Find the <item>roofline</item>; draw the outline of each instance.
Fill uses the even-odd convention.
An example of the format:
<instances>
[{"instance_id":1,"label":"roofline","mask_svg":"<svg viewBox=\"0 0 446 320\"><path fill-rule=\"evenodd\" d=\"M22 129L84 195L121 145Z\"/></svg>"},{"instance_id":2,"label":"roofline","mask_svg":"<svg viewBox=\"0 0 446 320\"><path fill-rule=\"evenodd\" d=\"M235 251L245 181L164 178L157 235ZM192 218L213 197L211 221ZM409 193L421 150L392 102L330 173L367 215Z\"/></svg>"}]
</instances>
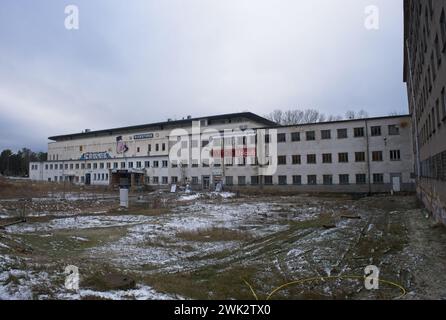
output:
<instances>
[{"instance_id":1,"label":"roofline","mask_svg":"<svg viewBox=\"0 0 446 320\"><path fill-rule=\"evenodd\" d=\"M56 141L71 140L75 138L86 138L110 135L121 133L128 131L136 131L148 129L153 128L158 128L162 131L164 126L169 126L173 125L186 124L205 119L214 120L228 118L245 117L251 120L253 120L273 127L278 125L276 123L258 115L251 112L242 112L240 113L233 113L216 115L212 116L208 116L186 119L177 120L146 124L138 125L134 126L120 127L108 129L99 130L87 132L70 134L54 136L48 137L49 140Z\"/></svg>"},{"instance_id":2,"label":"roofline","mask_svg":"<svg viewBox=\"0 0 446 320\"><path fill-rule=\"evenodd\" d=\"M376 120L380 120L396 118L402 118L411 117L411 114L407 114L403 115L387 116L373 117L363 118L353 119L349 119L333 121L320 122L306 123L301 124L283 125L271 127L268 127L256 128L257 130L260 129L281 128L298 127L309 126L319 125L334 124L340 123L355 122L360 122Z\"/></svg>"},{"instance_id":3,"label":"roofline","mask_svg":"<svg viewBox=\"0 0 446 320\"><path fill-rule=\"evenodd\" d=\"M409 16L410 12L409 3L407 0L404 0L403 5L403 29L404 27L403 36L403 82L406 83L408 79L408 74L407 68L409 67L409 63L410 63L408 60L409 58L407 54L408 50L407 46L407 42L409 29Z\"/></svg>"}]
</instances>

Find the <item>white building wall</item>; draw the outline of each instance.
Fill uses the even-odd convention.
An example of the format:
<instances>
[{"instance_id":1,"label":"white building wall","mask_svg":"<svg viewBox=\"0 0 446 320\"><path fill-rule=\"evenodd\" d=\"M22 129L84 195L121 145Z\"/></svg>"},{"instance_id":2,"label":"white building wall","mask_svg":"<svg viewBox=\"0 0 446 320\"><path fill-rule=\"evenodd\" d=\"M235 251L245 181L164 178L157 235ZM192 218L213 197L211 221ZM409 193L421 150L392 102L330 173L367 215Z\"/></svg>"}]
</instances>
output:
<instances>
[{"instance_id":1,"label":"white building wall","mask_svg":"<svg viewBox=\"0 0 446 320\"><path fill-rule=\"evenodd\" d=\"M401 175L403 185L409 188L414 182L411 176L413 169L413 160L410 130L410 117L392 117L281 127L274 128L280 134L285 134L287 141L277 144L277 156L286 156L286 165L277 165L277 170L273 176L273 185L279 185L279 176L286 176L286 186L280 187L295 188L307 186L307 177L314 174L317 178L317 185L307 190L324 191L367 191L369 172L372 180L374 174L383 174L383 184L374 186L372 191L388 191L392 175ZM259 176L259 165L238 166L235 162L232 166L204 166L200 163L198 167L192 166L191 151L188 156L188 165L183 168L179 162L175 168L169 158L169 150L174 143L168 141L172 128L160 131L130 133L122 134L123 141L127 143L128 150L124 155L116 152L116 136L95 137L86 139L68 140L49 144L50 158L57 159L43 163L31 164L30 176L32 180L59 181L75 177L75 183L84 183L86 174L91 174L91 185L110 185L111 170L115 169L115 162L121 170L121 162L125 162L125 169L129 169L129 164L133 163L133 169L144 170L146 184L160 186L172 183L175 176L179 184L196 182L201 187L204 176L210 176L211 182L218 178L227 183L226 177L231 177L235 186L239 184L238 177L244 177L245 184L250 185L252 176ZM251 121L210 125L209 127L221 132L249 128L259 128L261 124ZM82 153L107 152L112 159L80 160ZM187 141L186 152L192 147L191 138L191 125L182 128ZM367 131L369 149L367 154L367 137L354 137L354 128L363 128ZM356 184L356 174L366 174L366 184L359 187ZM390 150L400 150L400 160L390 161ZM372 151L382 151L383 161L372 161ZM365 162L355 162L355 152L365 152ZM338 153L348 153L348 163L342 163L338 161ZM349 175L349 184L340 186L339 175ZM399 135L389 135L388 125L395 125L399 130ZM332 175L333 186L324 185L323 175ZM372 137L371 132L373 126L381 126L381 135ZM332 163L322 163L322 154L332 154ZM137 140L132 138L136 135L144 135L149 133L153 134L153 138ZM315 131L315 141L307 141L305 134L309 131ZM331 138L325 140L321 138L321 130L330 130ZM347 138L338 138L337 129L347 129ZM316 154L316 164L307 163L307 154ZM292 164L292 155L301 155L301 164ZM301 176L301 186L293 185L293 176ZM300 132L300 141L292 141L291 136L295 132ZM152 144L152 151L148 153L148 144ZM159 151L155 150L155 143L159 143ZM153 167L154 161L158 161L158 167ZM150 167L146 166L146 161L150 162ZM141 167L137 167L137 162L141 162ZM262 188L263 178L259 181ZM166 147L162 150L163 142ZM369 182L374 185L374 180Z\"/></svg>"}]
</instances>

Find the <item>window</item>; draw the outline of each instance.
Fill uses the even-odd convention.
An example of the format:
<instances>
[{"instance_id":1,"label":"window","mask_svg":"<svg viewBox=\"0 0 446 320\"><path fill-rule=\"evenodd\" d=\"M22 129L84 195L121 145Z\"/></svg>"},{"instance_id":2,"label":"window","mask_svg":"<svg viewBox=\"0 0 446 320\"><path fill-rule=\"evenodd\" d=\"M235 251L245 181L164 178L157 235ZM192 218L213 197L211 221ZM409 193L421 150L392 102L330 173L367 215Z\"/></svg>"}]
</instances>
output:
<instances>
[{"instance_id":1,"label":"window","mask_svg":"<svg viewBox=\"0 0 446 320\"><path fill-rule=\"evenodd\" d=\"M306 140L309 141L314 141L315 139L315 131L307 131L306 134Z\"/></svg>"},{"instance_id":2,"label":"window","mask_svg":"<svg viewBox=\"0 0 446 320\"><path fill-rule=\"evenodd\" d=\"M177 168L178 166L178 165L177 161L173 160L172 159L171 166L173 168Z\"/></svg>"},{"instance_id":3,"label":"window","mask_svg":"<svg viewBox=\"0 0 446 320\"><path fill-rule=\"evenodd\" d=\"M338 162L341 163L347 163L349 161L348 158L348 153L338 153Z\"/></svg>"},{"instance_id":4,"label":"window","mask_svg":"<svg viewBox=\"0 0 446 320\"><path fill-rule=\"evenodd\" d=\"M172 176L171 179L171 183L174 184L178 183L178 177L176 176Z\"/></svg>"},{"instance_id":5,"label":"window","mask_svg":"<svg viewBox=\"0 0 446 320\"><path fill-rule=\"evenodd\" d=\"M110 169L111 167L111 163L108 162L106 165L107 169Z\"/></svg>"},{"instance_id":6,"label":"window","mask_svg":"<svg viewBox=\"0 0 446 320\"><path fill-rule=\"evenodd\" d=\"M355 162L365 162L365 152L355 152Z\"/></svg>"},{"instance_id":7,"label":"window","mask_svg":"<svg viewBox=\"0 0 446 320\"><path fill-rule=\"evenodd\" d=\"M301 175L293 175L293 185L301 185L302 183L301 179Z\"/></svg>"},{"instance_id":8,"label":"window","mask_svg":"<svg viewBox=\"0 0 446 320\"><path fill-rule=\"evenodd\" d=\"M159 149L159 144L155 144L155 151L157 151L158 153Z\"/></svg>"},{"instance_id":9,"label":"window","mask_svg":"<svg viewBox=\"0 0 446 320\"><path fill-rule=\"evenodd\" d=\"M238 176L238 185L244 186L245 184L246 186L246 177L244 176Z\"/></svg>"},{"instance_id":10,"label":"window","mask_svg":"<svg viewBox=\"0 0 446 320\"><path fill-rule=\"evenodd\" d=\"M163 168L167 168L168 166L168 161L167 160L163 160L162 162L162 166Z\"/></svg>"},{"instance_id":11,"label":"window","mask_svg":"<svg viewBox=\"0 0 446 320\"><path fill-rule=\"evenodd\" d=\"M286 157L287 156L278 156L278 165L285 165L287 164Z\"/></svg>"},{"instance_id":12,"label":"window","mask_svg":"<svg viewBox=\"0 0 446 320\"><path fill-rule=\"evenodd\" d=\"M282 175L278 177L279 185L287 185L287 177L286 175Z\"/></svg>"},{"instance_id":13,"label":"window","mask_svg":"<svg viewBox=\"0 0 446 320\"><path fill-rule=\"evenodd\" d=\"M198 161L199 160L192 160L192 168L197 168L199 166Z\"/></svg>"},{"instance_id":14,"label":"window","mask_svg":"<svg viewBox=\"0 0 446 320\"><path fill-rule=\"evenodd\" d=\"M96 163L93 164L93 169L97 169L98 168L98 164Z\"/></svg>"},{"instance_id":15,"label":"window","mask_svg":"<svg viewBox=\"0 0 446 320\"><path fill-rule=\"evenodd\" d=\"M159 161L153 161L153 166L154 168L158 168L159 166Z\"/></svg>"},{"instance_id":16,"label":"window","mask_svg":"<svg viewBox=\"0 0 446 320\"><path fill-rule=\"evenodd\" d=\"M206 147L209 143L209 141L207 140L202 140L201 142L201 146L202 148Z\"/></svg>"},{"instance_id":17,"label":"window","mask_svg":"<svg viewBox=\"0 0 446 320\"><path fill-rule=\"evenodd\" d=\"M264 139L265 137L265 143L269 143L270 141L270 135L269 134L265 134Z\"/></svg>"},{"instance_id":18,"label":"window","mask_svg":"<svg viewBox=\"0 0 446 320\"><path fill-rule=\"evenodd\" d=\"M373 151L372 154L372 161L378 162L383 161L383 155L382 151Z\"/></svg>"},{"instance_id":19,"label":"window","mask_svg":"<svg viewBox=\"0 0 446 320\"><path fill-rule=\"evenodd\" d=\"M271 176L264 176L264 184L267 185L272 185L273 183L273 177Z\"/></svg>"},{"instance_id":20,"label":"window","mask_svg":"<svg viewBox=\"0 0 446 320\"><path fill-rule=\"evenodd\" d=\"M322 130L321 133L321 139L328 140L326 139L331 139L331 130Z\"/></svg>"},{"instance_id":21,"label":"window","mask_svg":"<svg viewBox=\"0 0 446 320\"><path fill-rule=\"evenodd\" d=\"M337 138L339 139L343 139L348 138L347 131L347 129L337 129Z\"/></svg>"},{"instance_id":22,"label":"window","mask_svg":"<svg viewBox=\"0 0 446 320\"><path fill-rule=\"evenodd\" d=\"M395 125L389 125L388 127L389 135L399 135L399 127Z\"/></svg>"},{"instance_id":23,"label":"window","mask_svg":"<svg viewBox=\"0 0 446 320\"><path fill-rule=\"evenodd\" d=\"M364 129L363 127L357 127L359 128L354 128L354 137L364 137L365 134Z\"/></svg>"},{"instance_id":24,"label":"window","mask_svg":"<svg viewBox=\"0 0 446 320\"><path fill-rule=\"evenodd\" d=\"M307 178L307 184L310 185L316 185L317 183L317 176L315 175L308 175Z\"/></svg>"},{"instance_id":25,"label":"window","mask_svg":"<svg viewBox=\"0 0 446 320\"><path fill-rule=\"evenodd\" d=\"M371 136L381 136L381 126L372 126L371 129Z\"/></svg>"},{"instance_id":26,"label":"window","mask_svg":"<svg viewBox=\"0 0 446 320\"><path fill-rule=\"evenodd\" d=\"M192 176L192 185L198 185L199 181L197 176Z\"/></svg>"},{"instance_id":27,"label":"window","mask_svg":"<svg viewBox=\"0 0 446 320\"><path fill-rule=\"evenodd\" d=\"M373 174L373 183L376 184L383 184L384 182L383 174Z\"/></svg>"},{"instance_id":28,"label":"window","mask_svg":"<svg viewBox=\"0 0 446 320\"><path fill-rule=\"evenodd\" d=\"M326 185L332 185L333 183L333 176L331 175L323 175L323 184Z\"/></svg>"},{"instance_id":29,"label":"window","mask_svg":"<svg viewBox=\"0 0 446 320\"><path fill-rule=\"evenodd\" d=\"M366 182L366 174L356 174L356 184L365 184Z\"/></svg>"},{"instance_id":30,"label":"window","mask_svg":"<svg viewBox=\"0 0 446 320\"><path fill-rule=\"evenodd\" d=\"M444 9L443 9L441 14L440 21L440 28L442 36L443 44L443 50L446 46L446 18Z\"/></svg>"},{"instance_id":31,"label":"window","mask_svg":"<svg viewBox=\"0 0 446 320\"><path fill-rule=\"evenodd\" d=\"M145 165L144 163L145 168L150 168L150 161L145 161Z\"/></svg>"},{"instance_id":32,"label":"window","mask_svg":"<svg viewBox=\"0 0 446 320\"><path fill-rule=\"evenodd\" d=\"M90 163L87 164L87 169L91 169L92 168L92 164ZM124 168L125 166L125 161L124 163Z\"/></svg>"},{"instance_id":33,"label":"window","mask_svg":"<svg viewBox=\"0 0 446 320\"><path fill-rule=\"evenodd\" d=\"M159 177L153 177L153 183L155 184L159 184Z\"/></svg>"},{"instance_id":34,"label":"window","mask_svg":"<svg viewBox=\"0 0 446 320\"><path fill-rule=\"evenodd\" d=\"M137 153L141 152L140 151L140 147L137 147Z\"/></svg>"},{"instance_id":35,"label":"window","mask_svg":"<svg viewBox=\"0 0 446 320\"><path fill-rule=\"evenodd\" d=\"M55 164L54 167L55 170L58 170L58 164Z\"/></svg>"},{"instance_id":36,"label":"window","mask_svg":"<svg viewBox=\"0 0 446 320\"><path fill-rule=\"evenodd\" d=\"M258 185L259 183L259 176L251 176L251 179L250 184L253 185Z\"/></svg>"},{"instance_id":37,"label":"window","mask_svg":"<svg viewBox=\"0 0 446 320\"><path fill-rule=\"evenodd\" d=\"M441 126L440 109L440 103L438 98L436 101L436 114L437 126L439 127Z\"/></svg>"},{"instance_id":38,"label":"window","mask_svg":"<svg viewBox=\"0 0 446 320\"><path fill-rule=\"evenodd\" d=\"M133 162L129 162L128 164L128 168L133 168Z\"/></svg>"},{"instance_id":39,"label":"window","mask_svg":"<svg viewBox=\"0 0 446 320\"><path fill-rule=\"evenodd\" d=\"M307 164L316 164L316 155L314 154L308 154L307 157Z\"/></svg>"},{"instance_id":40,"label":"window","mask_svg":"<svg viewBox=\"0 0 446 320\"><path fill-rule=\"evenodd\" d=\"M81 165L81 169L85 169L85 164L83 162Z\"/></svg>"},{"instance_id":41,"label":"window","mask_svg":"<svg viewBox=\"0 0 446 320\"><path fill-rule=\"evenodd\" d=\"M168 177L167 176L163 176L162 179L162 184L168 184Z\"/></svg>"},{"instance_id":42,"label":"window","mask_svg":"<svg viewBox=\"0 0 446 320\"><path fill-rule=\"evenodd\" d=\"M151 149L152 145L150 144L148 144L148 152L151 152L152 147Z\"/></svg>"},{"instance_id":43,"label":"window","mask_svg":"<svg viewBox=\"0 0 446 320\"><path fill-rule=\"evenodd\" d=\"M118 163L116 162L113 163L113 168L116 169L118 168ZM82 164L82 169L84 169L83 166Z\"/></svg>"},{"instance_id":44,"label":"window","mask_svg":"<svg viewBox=\"0 0 446 320\"><path fill-rule=\"evenodd\" d=\"M126 167L126 163L125 162L121 162L120 167L122 169L124 169Z\"/></svg>"},{"instance_id":45,"label":"window","mask_svg":"<svg viewBox=\"0 0 446 320\"><path fill-rule=\"evenodd\" d=\"M291 138L292 142L295 142L300 141L300 132L294 132L292 133L291 134Z\"/></svg>"},{"instance_id":46,"label":"window","mask_svg":"<svg viewBox=\"0 0 446 320\"><path fill-rule=\"evenodd\" d=\"M445 88L443 88L441 93L442 113L443 121L445 121L446 119L446 93Z\"/></svg>"},{"instance_id":47,"label":"window","mask_svg":"<svg viewBox=\"0 0 446 320\"><path fill-rule=\"evenodd\" d=\"M301 164L301 156L299 155L292 155L292 164L295 165Z\"/></svg>"},{"instance_id":48,"label":"window","mask_svg":"<svg viewBox=\"0 0 446 320\"><path fill-rule=\"evenodd\" d=\"M322 162L325 163L332 163L332 154L330 153L326 153L328 154L322 154Z\"/></svg>"},{"instance_id":49,"label":"window","mask_svg":"<svg viewBox=\"0 0 446 320\"><path fill-rule=\"evenodd\" d=\"M231 176L226 176L225 179L225 184L228 186L232 186L233 184L233 177Z\"/></svg>"},{"instance_id":50,"label":"window","mask_svg":"<svg viewBox=\"0 0 446 320\"><path fill-rule=\"evenodd\" d=\"M166 144L164 143L162 143L162 151L165 151L166 149Z\"/></svg>"},{"instance_id":51,"label":"window","mask_svg":"<svg viewBox=\"0 0 446 320\"><path fill-rule=\"evenodd\" d=\"M393 161L397 161L401 160L400 151L401 150L390 150L390 160Z\"/></svg>"},{"instance_id":52,"label":"window","mask_svg":"<svg viewBox=\"0 0 446 320\"><path fill-rule=\"evenodd\" d=\"M79 166L78 162L75 166L76 167L74 168L78 170L80 166Z\"/></svg>"},{"instance_id":53,"label":"window","mask_svg":"<svg viewBox=\"0 0 446 320\"><path fill-rule=\"evenodd\" d=\"M441 52L439 40L438 35L436 35L435 42L435 47L437 58L437 66L440 66L441 64L442 59L441 58Z\"/></svg>"},{"instance_id":54,"label":"window","mask_svg":"<svg viewBox=\"0 0 446 320\"><path fill-rule=\"evenodd\" d=\"M136 163L136 167L139 168L143 167L142 166L142 165L141 161L137 161Z\"/></svg>"},{"instance_id":55,"label":"window","mask_svg":"<svg viewBox=\"0 0 446 320\"><path fill-rule=\"evenodd\" d=\"M348 185L349 183L349 175L347 174L340 174L339 177L339 184L344 185Z\"/></svg>"},{"instance_id":56,"label":"window","mask_svg":"<svg viewBox=\"0 0 446 320\"><path fill-rule=\"evenodd\" d=\"M277 142L280 143L285 143L286 141L286 134L284 133L279 133L281 134L277 134Z\"/></svg>"}]
</instances>

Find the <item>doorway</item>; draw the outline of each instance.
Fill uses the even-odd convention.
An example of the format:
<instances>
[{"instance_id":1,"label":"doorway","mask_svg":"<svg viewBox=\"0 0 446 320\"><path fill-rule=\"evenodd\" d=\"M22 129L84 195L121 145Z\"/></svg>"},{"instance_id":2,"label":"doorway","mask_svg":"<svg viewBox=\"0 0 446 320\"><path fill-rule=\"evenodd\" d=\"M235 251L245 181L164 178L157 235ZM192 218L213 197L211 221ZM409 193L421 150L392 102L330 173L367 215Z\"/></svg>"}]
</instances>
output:
<instances>
[{"instance_id":1,"label":"doorway","mask_svg":"<svg viewBox=\"0 0 446 320\"><path fill-rule=\"evenodd\" d=\"M202 185L203 189L208 190L210 186L210 176L203 176L202 179Z\"/></svg>"},{"instance_id":2,"label":"doorway","mask_svg":"<svg viewBox=\"0 0 446 320\"><path fill-rule=\"evenodd\" d=\"M395 192L400 192L401 190L401 174L391 174L392 191L393 190Z\"/></svg>"}]
</instances>

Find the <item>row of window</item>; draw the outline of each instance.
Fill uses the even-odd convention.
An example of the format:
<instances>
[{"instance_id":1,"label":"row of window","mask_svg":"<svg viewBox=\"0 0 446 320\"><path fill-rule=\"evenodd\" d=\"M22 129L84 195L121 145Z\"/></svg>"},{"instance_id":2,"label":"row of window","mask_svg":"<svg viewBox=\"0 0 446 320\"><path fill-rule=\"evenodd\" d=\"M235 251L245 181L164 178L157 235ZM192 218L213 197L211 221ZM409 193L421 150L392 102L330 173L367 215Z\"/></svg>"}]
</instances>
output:
<instances>
[{"instance_id":1,"label":"row of window","mask_svg":"<svg viewBox=\"0 0 446 320\"><path fill-rule=\"evenodd\" d=\"M439 131L442 124L442 122L446 122L446 90L443 86L441 93L441 97L435 101L435 105L426 115L424 122L419 130L420 134L421 145L423 145L430 141L430 138L435 135L438 129ZM421 118L421 115L418 116Z\"/></svg>"},{"instance_id":2,"label":"row of window","mask_svg":"<svg viewBox=\"0 0 446 320\"><path fill-rule=\"evenodd\" d=\"M302 175L294 175L291 177L291 181L289 181L289 177L285 175L278 175L278 185L286 185L290 184L296 185L300 185L304 184L302 177ZM343 185L347 185L352 183L349 174L339 174L338 177L339 184ZM374 184L384 184L384 174L380 173L374 173L372 176L372 180ZM367 184L367 175L362 173L360 174L356 174L354 183L359 184ZM308 185L318 185L317 175L308 175L303 177L307 178L305 182ZM333 175L322 175L323 185L333 185ZM273 176L263 176L263 183L266 185L273 185ZM237 176L237 185L247 185L246 176ZM234 177L230 176L225 176L225 184L229 186L234 185ZM259 176L251 176L250 185L258 185L260 181Z\"/></svg>"},{"instance_id":3,"label":"row of window","mask_svg":"<svg viewBox=\"0 0 446 320\"><path fill-rule=\"evenodd\" d=\"M96 173L92 175L92 180L95 181L108 181L109 179L109 175L108 173L96 174ZM70 179L70 177L66 176L55 176L52 178L48 178L48 181L51 182L51 181L58 182L69 181ZM86 177L82 176L79 178L77 175L75 178L75 182L79 182L79 181L83 183L85 182L85 178Z\"/></svg>"},{"instance_id":4,"label":"row of window","mask_svg":"<svg viewBox=\"0 0 446 320\"><path fill-rule=\"evenodd\" d=\"M349 138L348 128L336 129L336 135L337 139L345 139ZM332 139L332 130L329 129L325 130L320 130L320 140L327 140ZM370 126L370 136L382 136L382 126ZM353 129L353 137L359 138L360 137L365 137L365 127L357 127ZM399 127L396 125L387 125L388 135L399 135ZM316 140L316 131L313 130L304 132L306 141L312 141ZM301 132L292 132L290 137L292 142L296 142L301 141ZM283 143L287 142L287 133L279 133L277 136L277 143ZM266 138L266 142L269 142L269 137L267 134Z\"/></svg>"},{"instance_id":5,"label":"row of window","mask_svg":"<svg viewBox=\"0 0 446 320\"><path fill-rule=\"evenodd\" d=\"M392 161L401 161L401 154L400 150L389 150L389 159ZM383 151L372 151L372 161L377 162L383 161ZM338 159L337 159L339 163L349 163L349 153L345 152L346 153L338 153ZM366 156L365 152L355 152L355 162L366 162ZM331 153L325 153L321 155L321 159L322 163L332 163L333 161ZM316 154L306 154L306 164L317 164ZM291 155L291 164L295 165L302 164L301 155ZM288 156L283 155L278 157L278 165L287 165Z\"/></svg>"},{"instance_id":6,"label":"row of window","mask_svg":"<svg viewBox=\"0 0 446 320\"><path fill-rule=\"evenodd\" d=\"M96 163L58 164L45 164L45 170L92 169L112 169L124 169L139 168L137 169L148 168L159 168L160 162L158 161L152 161L152 167L150 161L137 161L135 167L133 162ZM401 161L401 154L400 150L389 150L389 157L390 161ZM372 161L377 162L384 161L383 152L381 151L372 151L371 156ZM349 163L349 153L344 152L342 153L338 153L338 163ZM354 155L355 162L366 162L366 156L365 152L355 152ZM325 153L321 155L321 163L332 163L333 161L331 153ZM306 164L317 164L316 154L306 154ZM301 155L291 155L291 164L296 165L302 164ZM285 154L278 156L278 165L288 165L288 158ZM236 158L236 164L242 166L247 164L247 158ZM232 158L225 159L225 166L232 166L234 163ZM163 168L168 168L168 162L166 159L161 162ZM212 165L215 167L220 167L222 163L218 160ZM254 160L249 162L250 165L258 165L255 157ZM198 162L193 162L191 167L195 168L199 166ZM174 161L171 165L172 168L177 168L178 164ZM202 167L209 167L208 162L203 162ZM33 164L30 169L37 170L38 166ZM187 163L181 163L182 168L188 167Z\"/></svg>"},{"instance_id":7,"label":"row of window","mask_svg":"<svg viewBox=\"0 0 446 320\"><path fill-rule=\"evenodd\" d=\"M446 181L446 151L437 154L421 162L421 176L423 177Z\"/></svg>"},{"instance_id":8,"label":"row of window","mask_svg":"<svg viewBox=\"0 0 446 320\"><path fill-rule=\"evenodd\" d=\"M338 175L339 185L348 185L353 183L358 184L367 184L367 175L362 173L354 175L355 180L351 181L349 174L342 174ZM291 184L296 185L302 185L304 182L301 175L292 175L290 182L288 176L280 175L278 178L278 185L285 185ZM224 181L226 186L231 186L235 185L235 178L237 179L236 184L240 186L246 185L248 184L246 176L239 176L235 177L231 176L226 176ZM151 177L146 177L146 184L169 184L169 178L166 176L160 177L155 176ZM374 173L372 176L372 184L384 184L384 174L380 173ZM318 185L317 175L306 175L305 184L312 185ZM322 175L322 185L333 185L333 175ZM259 176L250 176L250 185L259 185L261 177ZM263 185L273 185L273 176L263 176ZM191 179L191 185L199 185L199 177L194 175ZM178 183L178 177L172 176L170 180L172 184Z\"/></svg>"},{"instance_id":9,"label":"row of window","mask_svg":"<svg viewBox=\"0 0 446 320\"><path fill-rule=\"evenodd\" d=\"M433 91L442 65L442 59L446 49L446 18L445 7L438 11L439 20L434 20L436 12L432 9L432 5L431 1L423 4L423 1L419 1L418 5L412 5L410 32L411 50L409 66L412 71L413 82L409 83L411 89L418 98L415 104L417 120L419 124L420 144L424 146L436 133L446 119L446 109L445 88L442 87L441 96L436 99L430 100ZM425 20L422 26L421 20ZM432 50L428 50L431 46Z\"/></svg>"},{"instance_id":10,"label":"row of window","mask_svg":"<svg viewBox=\"0 0 446 320\"><path fill-rule=\"evenodd\" d=\"M45 170L61 170L95 169L117 169L146 168L150 168L150 161L137 161L135 162L131 161L129 162L109 162L105 163L103 162L99 163L95 163L57 164L45 164ZM155 168L161 167L166 168L168 167L168 163L167 159L162 161L152 161L152 167ZM32 170L37 170L38 166L33 164L31 167Z\"/></svg>"}]
</instances>

